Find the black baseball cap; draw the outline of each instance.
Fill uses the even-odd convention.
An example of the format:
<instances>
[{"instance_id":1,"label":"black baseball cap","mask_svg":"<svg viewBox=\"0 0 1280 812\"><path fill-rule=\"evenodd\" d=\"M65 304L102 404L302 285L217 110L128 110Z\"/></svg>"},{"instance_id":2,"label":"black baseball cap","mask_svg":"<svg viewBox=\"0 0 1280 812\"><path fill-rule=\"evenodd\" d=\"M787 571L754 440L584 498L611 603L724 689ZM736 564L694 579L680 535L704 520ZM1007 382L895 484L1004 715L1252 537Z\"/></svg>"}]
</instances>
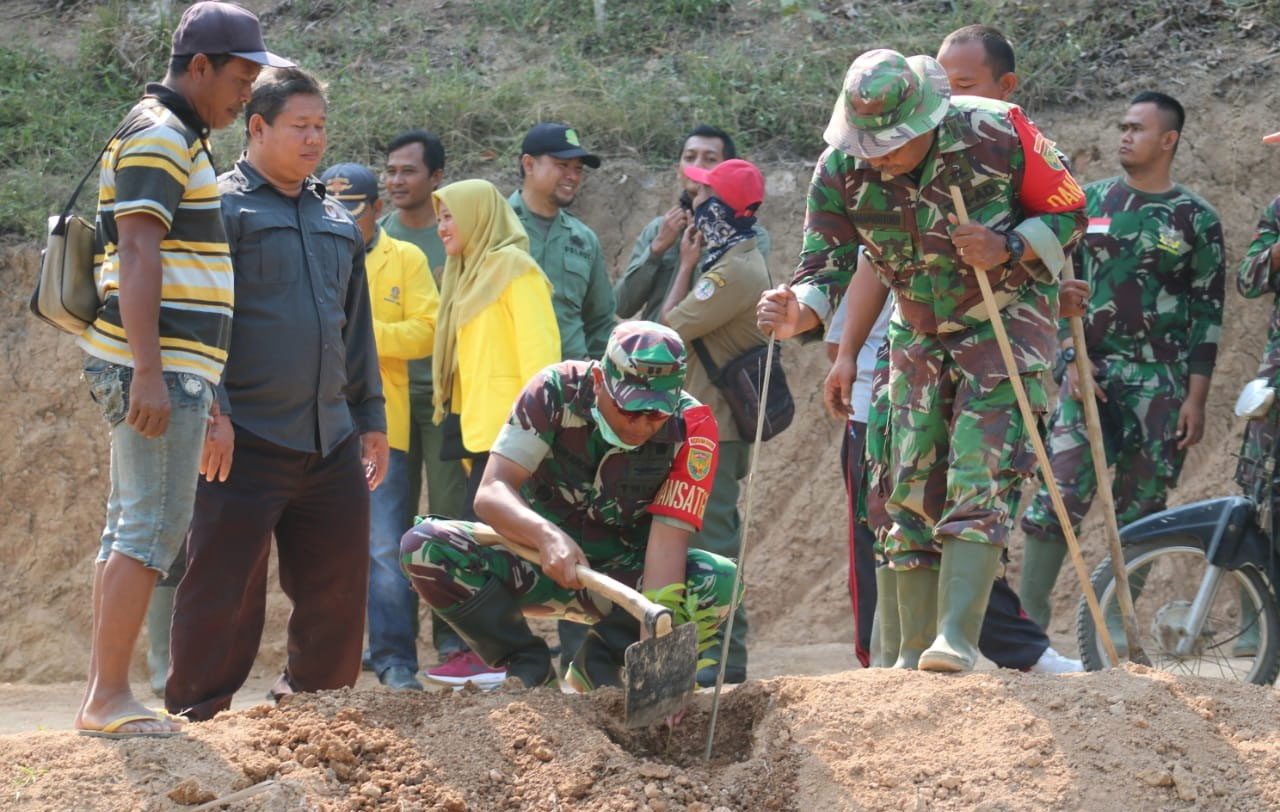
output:
<instances>
[{"instance_id":1,"label":"black baseball cap","mask_svg":"<svg viewBox=\"0 0 1280 812\"><path fill-rule=\"evenodd\" d=\"M258 17L250 11L233 3L208 0L192 4L184 13L173 33L171 52L172 56L188 56L200 53L208 55L228 54L266 66L283 68L294 67L294 63L266 50Z\"/></svg>"},{"instance_id":2,"label":"black baseball cap","mask_svg":"<svg viewBox=\"0 0 1280 812\"><path fill-rule=\"evenodd\" d=\"M600 158L584 149L575 130L566 125L555 123L539 123L529 130L522 143L521 153L533 156L548 155L558 158L581 158L584 164L594 169L599 167L601 163Z\"/></svg>"},{"instance_id":3,"label":"black baseball cap","mask_svg":"<svg viewBox=\"0 0 1280 812\"><path fill-rule=\"evenodd\" d=\"M378 198L378 182L376 176L372 170L360 164L347 162L335 165L326 170L319 179L325 184L326 191L342 203L353 217L359 217L364 211L366 206Z\"/></svg>"}]
</instances>

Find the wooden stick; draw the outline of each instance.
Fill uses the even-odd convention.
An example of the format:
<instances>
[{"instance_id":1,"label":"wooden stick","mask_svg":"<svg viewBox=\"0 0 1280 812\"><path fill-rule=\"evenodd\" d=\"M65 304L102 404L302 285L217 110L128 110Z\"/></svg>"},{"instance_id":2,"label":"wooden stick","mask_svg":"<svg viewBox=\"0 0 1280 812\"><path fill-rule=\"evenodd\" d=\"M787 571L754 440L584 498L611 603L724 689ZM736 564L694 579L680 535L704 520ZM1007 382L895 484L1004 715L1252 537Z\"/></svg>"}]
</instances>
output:
<instances>
[{"instance_id":1,"label":"wooden stick","mask_svg":"<svg viewBox=\"0 0 1280 812\"><path fill-rule=\"evenodd\" d=\"M718 715L718 706L723 684L735 614L740 601L740 592L743 576L747 540L753 514L754 477L757 467L762 438L776 339L774 334L770 332L766 354L765 370L761 387L754 442L751 449L741 533L739 540L737 563L731 594L731 600L727 620L723 628L723 640L704 752L704 760L709 761L712 755L714 736Z\"/></svg>"},{"instance_id":2,"label":"wooden stick","mask_svg":"<svg viewBox=\"0 0 1280 812\"><path fill-rule=\"evenodd\" d=\"M1001 314L997 307L985 270L974 268L991 324L1029 437L1042 470L1042 474L1061 525L1087 603L1105 651L1113 664L1118 664L1119 660L1090 581L1089 574L1044 446L1037 427L1037 422L1029 404L1004 326ZM969 222L967 211L959 186L951 185L950 191L959 221L964 224Z\"/></svg>"},{"instance_id":3,"label":"wooden stick","mask_svg":"<svg viewBox=\"0 0 1280 812\"><path fill-rule=\"evenodd\" d=\"M1097 495L1101 503L1118 601L1128 645L1129 661L1149 666L1150 662L1141 646L1133 601L1120 539L1110 472L1108 468L1097 402L1092 390L1092 369L1088 356L1082 317L1072 316L1069 321L1076 357L1077 378L1080 383L1082 402L1095 474ZM1063 269L1062 278L1066 280L1074 279L1072 268L1069 262Z\"/></svg>"},{"instance_id":4,"label":"wooden stick","mask_svg":"<svg viewBox=\"0 0 1280 812\"><path fill-rule=\"evenodd\" d=\"M220 808L234 802L246 799L272 788L277 784L275 780L267 780L192 808L188 812L203 812Z\"/></svg>"}]
</instances>

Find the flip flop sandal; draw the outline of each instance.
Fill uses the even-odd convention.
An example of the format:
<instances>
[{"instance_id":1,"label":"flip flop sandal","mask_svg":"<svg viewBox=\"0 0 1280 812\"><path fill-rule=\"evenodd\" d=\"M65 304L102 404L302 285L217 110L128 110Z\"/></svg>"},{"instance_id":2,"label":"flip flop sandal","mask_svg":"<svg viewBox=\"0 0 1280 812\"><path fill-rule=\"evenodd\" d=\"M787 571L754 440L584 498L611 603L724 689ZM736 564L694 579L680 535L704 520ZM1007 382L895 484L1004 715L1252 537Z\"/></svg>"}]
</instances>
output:
<instances>
[{"instance_id":1,"label":"flip flop sandal","mask_svg":"<svg viewBox=\"0 0 1280 812\"><path fill-rule=\"evenodd\" d=\"M82 729L77 731L78 735L113 739L136 738L169 738L186 736L186 732L182 730L174 731L118 731L121 726L136 721L166 721L168 714L160 715L153 713L146 714L127 714L111 720L108 724L97 730Z\"/></svg>"}]
</instances>

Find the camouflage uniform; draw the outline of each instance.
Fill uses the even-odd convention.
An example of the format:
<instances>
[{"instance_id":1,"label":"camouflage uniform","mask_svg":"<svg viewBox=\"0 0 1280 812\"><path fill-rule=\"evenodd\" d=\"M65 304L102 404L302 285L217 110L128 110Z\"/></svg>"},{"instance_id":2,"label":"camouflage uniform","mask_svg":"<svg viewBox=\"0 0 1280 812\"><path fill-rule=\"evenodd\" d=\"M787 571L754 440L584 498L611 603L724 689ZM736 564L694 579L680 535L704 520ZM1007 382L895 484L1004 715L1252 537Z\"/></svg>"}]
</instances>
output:
<instances>
[{"instance_id":1,"label":"camouflage uniform","mask_svg":"<svg viewBox=\"0 0 1280 812\"><path fill-rule=\"evenodd\" d=\"M1280 275L1271 270L1271 249L1280 239L1280 197L1276 197L1265 209L1258 223L1257 229L1238 272L1236 283L1238 291L1247 298L1256 298L1271 294L1276 297L1276 303L1269 321L1266 348L1256 377L1267 379L1271 387L1280 387ZM1255 467L1271 452L1280 418L1280 406L1273 406L1267 417L1250 420L1246 429L1236 476L1237 482L1247 488L1253 486Z\"/></svg>"},{"instance_id":2,"label":"camouflage uniform","mask_svg":"<svg viewBox=\"0 0 1280 812\"><path fill-rule=\"evenodd\" d=\"M825 320L855 271L856 248L863 244L879 277L893 291L897 304L890 330L890 430L887 511L892 522L883 547L891 568L935 567L947 537L1003 545L1012 494L1019 479L1030 473L1033 457L973 271L957 256L946 217L954 211L948 187L959 185L971 220L998 231L1016 230L1042 259L994 268L987 272L1034 410L1047 410L1041 378L1055 352L1056 273L1084 224L1083 211L1029 215L1018 200L1026 157L1009 115L1014 105L972 97L953 98L916 180L906 175L887 178L865 161L829 147L820 158L811 184L801 262L793 281L798 299Z\"/></svg>"},{"instance_id":3,"label":"camouflage uniform","mask_svg":"<svg viewBox=\"0 0 1280 812\"><path fill-rule=\"evenodd\" d=\"M650 440L631 452L617 448L604 437L591 409L596 403L591 371L600 362L568 361L547 367L527 384L490 452L510 459L532 473L521 494L532 509L558 526L581 547L592 568L635 587L643 570L651 522L666 522L693 531L698 531L717 463L718 441L711 411L685 392L680 393L673 414ZM608 600L560 586L537 567L500 548L479 546L474 539L471 523L431 517L410 531L402 540L402 563L416 590L443 615L468 601L491 581L497 581L515 598L524 614L595 623L611 613ZM689 548L685 585L700 609L714 609L717 624L728 615L735 565L728 558ZM624 409L656 408L655 404L631 400ZM671 334L683 361L683 349Z\"/></svg>"},{"instance_id":4,"label":"camouflage uniform","mask_svg":"<svg viewBox=\"0 0 1280 812\"><path fill-rule=\"evenodd\" d=\"M1098 401L1108 461L1115 469L1113 488L1118 523L1122 526L1165 507L1169 487L1176 484L1186 451L1177 449L1177 423L1191 373L1210 377L1215 360L1224 299L1225 257L1221 224L1213 208L1178 184L1162 195L1138 192L1116 177L1086 186L1088 229L1074 257L1082 278L1092 283L1089 311L1084 321L1088 354L1107 402ZM1076 531L1090 505L1097 486L1082 404L1063 388L1050 427L1049 446L1053 471ZM1062 531L1046 489L1042 486L1022 522L1030 540L1063 543ZM1065 319L1059 337L1071 337Z\"/></svg>"}]
</instances>

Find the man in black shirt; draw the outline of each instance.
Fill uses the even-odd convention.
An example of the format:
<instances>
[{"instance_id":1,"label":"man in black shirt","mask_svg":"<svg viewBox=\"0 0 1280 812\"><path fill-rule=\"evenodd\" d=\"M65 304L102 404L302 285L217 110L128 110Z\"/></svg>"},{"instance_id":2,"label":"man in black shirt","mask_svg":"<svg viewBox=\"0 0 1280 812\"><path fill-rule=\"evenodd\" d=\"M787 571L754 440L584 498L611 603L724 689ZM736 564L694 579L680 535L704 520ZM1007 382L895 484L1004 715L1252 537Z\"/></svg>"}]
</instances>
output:
<instances>
[{"instance_id":1,"label":"man in black shirt","mask_svg":"<svg viewBox=\"0 0 1280 812\"><path fill-rule=\"evenodd\" d=\"M281 587L294 604L288 632L288 664L273 694L351 686L359 674L368 570L369 493L380 481L388 459L386 425L360 231L344 209L312 174L324 153L326 104L322 85L301 69L263 71L246 110L249 147L245 156L218 182L235 274L236 324L204 456L188 544L188 569L175 598L171 671L166 686L166 708L202 721L225 709L248 675L256 655L264 618L267 564L272 533L277 541Z\"/></svg>"}]
</instances>

